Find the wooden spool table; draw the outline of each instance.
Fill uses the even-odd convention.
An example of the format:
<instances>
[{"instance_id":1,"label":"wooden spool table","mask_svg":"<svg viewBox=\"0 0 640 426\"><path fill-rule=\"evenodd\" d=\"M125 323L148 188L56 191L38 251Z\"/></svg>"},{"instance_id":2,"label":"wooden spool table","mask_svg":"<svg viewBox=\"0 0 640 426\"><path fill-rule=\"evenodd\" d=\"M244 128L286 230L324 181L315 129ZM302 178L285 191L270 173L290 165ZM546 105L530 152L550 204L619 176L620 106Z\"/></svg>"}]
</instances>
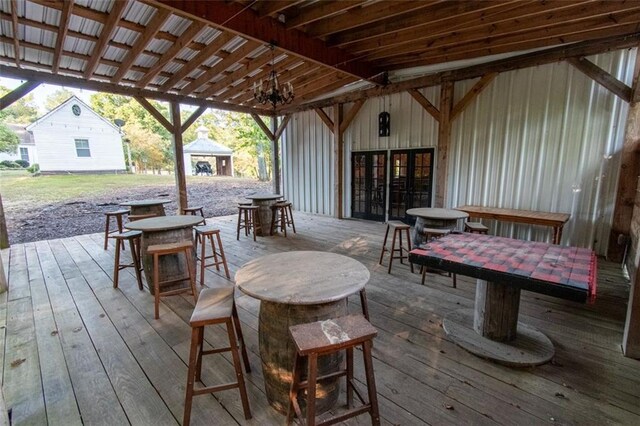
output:
<instances>
[{"instance_id":1,"label":"wooden spool table","mask_svg":"<svg viewBox=\"0 0 640 426\"><path fill-rule=\"evenodd\" d=\"M338 254L314 251L291 251L262 257L247 263L236 274L236 284L241 291L261 301L259 316L259 342L266 393L269 403L282 414L286 414L296 349L288 330L290 326L343 316L347 314L346 298L364 288L370 277L368 269L358 261ZM337 378L320 382L318 386L316 409L318 413L328 410L336 403L339 393L339 383ZM318 376L338 371L341 363L342 354L336 353L318 358Z\"/></svg>"},{"instance_id":2,"label":"wooden spool table","mask_svg":"<svg viewBox=\"0 0 640 426\"><path fill-rule=\"evenodd\" d=\"M182 215L178 216L160 216L136 221L125 224L126 229L142 231L141 246L141 256L150 293L154 295L153 278L153 257L147 253L147 249L150 245L170 243L193 239L192 228L203 220L200 216ZM178 278L188 274L188 266L183 256L167 255L159 258L159 267L160 281L164 281ZM161 291L189 287L188 279L183 282L165 287ZM193 264L195 269L195 250L193 256Z\"/></svg>"},{"instance_id":3,"label":"wooden spool table","mask_svg":"<svg viewBox=\"0 0 640 426\"><path fill-rule=\"evenodd\" d=\"M596 288L596 254L590 249L569 247L477 234L464 233L448 235L411 251L408 258L411 262L477 278L475 309L458 310L446 315L443 321L443 327L448 336L461 347L477 355L506 365L524 367L547 363L554 355L554 345L544 334L532 327L518 321L520 294L522 289L565 299L582 302L594 299Z\"/></svg>"},{"instance_id":4,"label":"wooden spool table","mask_svg":"<svg viewBox=\"0 0 640 426\"><path fill-rule=\"evenodd\" d=\"M252 195L246 197L247 199L251 199L254 206L259 206L258 213L263 228L256 234L260 236L267 236L271 235L270 228L272 218L272 214L271 206L275 204L278 199L282 198L283 195L266 193L260 193ZM274 232L274 234L278 232Z\"/></svg>"},{"instance_id":5,"label":"wooden spool table","mask_svg":"<svg viewBox=\"0 0 640 426\"><path fill-rule=\"evenodd\" d=\"M416 217L416 222L412 234L412 243L415 248L426 241L423 232L424 228L445 229L453 230L457 228L458 220L467 218L469 216L464 212L452 209L438 208L414 208L406 211L406 214Z\"/></svg>"},{"instance_id":6,"label":"wooden spool table","mask_svg":"<svg viewBox=\"0 0 640 426\"><path fill-rule=\"evenodd\" d=\"M170 200L156 199L148 199L144 200L139 200L123 202L118 205L130 207L130 215L135 215L154 214L157 216L165 216L164 204L170 203Z\"/></svg>"}]
</instances>

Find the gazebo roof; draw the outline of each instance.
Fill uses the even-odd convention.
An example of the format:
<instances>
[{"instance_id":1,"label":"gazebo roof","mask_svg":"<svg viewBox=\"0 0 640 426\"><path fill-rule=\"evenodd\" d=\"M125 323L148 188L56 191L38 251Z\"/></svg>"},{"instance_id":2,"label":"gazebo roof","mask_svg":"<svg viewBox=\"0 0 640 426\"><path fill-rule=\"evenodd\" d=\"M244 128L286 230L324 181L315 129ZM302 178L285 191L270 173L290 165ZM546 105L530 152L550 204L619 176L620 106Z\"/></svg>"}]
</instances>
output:
<instances>
[{"instance_id":1,"label":"gazebo roof","mask_svg":"<svg viewBox=\"0 0 640 426\"><path fill-rule=\"evenodd\" d=\"M198 138L192 142L184 146L184 153L200 155L233 155L233 150L209 138L207 133L208 129L203 126L197 129L198 134Z\"/></svg>"},{"instance_id":2,"label":"gazebo roof","mask_svg":"<svg viewBox=\"0 0 640 426\"><path fill-rule=\"evenodd\" d=\"M250 1L242 0L218 2L155 0L95 0L69 1L27 0L0 2L0 17L5 36L0 49L0 76L236 111L273 115L433 85L448 80L472 78L488 73L583 56L639 44L640 1L465 1L455 0L433 1ZM292 82L296 96L292 104L278 107L277 111L254 100L252 84L268 77L272 60L270 44L275 44L275 67L281 83Z\"/></svg>"}]
</instances>

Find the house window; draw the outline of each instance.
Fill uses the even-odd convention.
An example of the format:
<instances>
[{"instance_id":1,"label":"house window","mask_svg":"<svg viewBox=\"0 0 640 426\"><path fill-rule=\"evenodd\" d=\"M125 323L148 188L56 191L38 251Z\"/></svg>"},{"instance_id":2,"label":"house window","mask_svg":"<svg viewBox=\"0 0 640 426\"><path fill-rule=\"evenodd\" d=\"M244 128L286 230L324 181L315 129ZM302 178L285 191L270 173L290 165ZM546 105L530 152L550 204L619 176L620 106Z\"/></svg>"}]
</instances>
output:
<instances>
[{"instance_id":1,"label":"house window","mask_svg":"<svg viewBox=\"0 0 640 426\"><path fill-rule=\"evenodd\" d=\"M29 162L29 155L28 148L21 147L19 148L20 154L20 156L22 160Z\"/></svg>"},{"instance_id":2,"label":"house window","mask_svg":"<svg viewBox=\"0 0 640 426\"><path fill-rule=\"evenodd\" d=\"M86 139L75 139L75 143L77 155L79 157L89 157L91 156L90 152L89 141Z\"/></svg>"}]
</instances>

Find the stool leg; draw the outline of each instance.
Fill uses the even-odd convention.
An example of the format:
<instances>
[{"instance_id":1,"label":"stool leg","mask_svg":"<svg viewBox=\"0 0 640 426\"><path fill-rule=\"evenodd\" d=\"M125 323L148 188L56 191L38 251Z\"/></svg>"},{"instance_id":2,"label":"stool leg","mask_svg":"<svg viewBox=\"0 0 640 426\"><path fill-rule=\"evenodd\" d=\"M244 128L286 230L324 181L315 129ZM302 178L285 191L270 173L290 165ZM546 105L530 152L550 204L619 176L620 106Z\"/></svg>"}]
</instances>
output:
<instances>
[{"instance_id":1,"label":"stool leg","mask_svg":"<svg viewBox=\"0 0 640 426\"><path fill-rule=\"evenodd\" d=\"M295 225L292 212L292 207L290 206L288 206L288 220L291 223L293 232L296 233Z\"/></svg>"},{"instance_id":2,"label":"stool leg","mask_svg":"<svg viewBox=\"0 0 640 426\"><path fill-rule=\"evenodd\" d=\"M287 236L287 229L286 216L286 212L285 208L282 208L280 212L280 226L283 232L285 239Z\"/></svg>"},{"instance_id":3,"label":"stool leg","mask_svg":"<svg viewBox=\"0 0 640 426\"><path fill-rule=\"evenodd\" d=\"M222 243L220 235L220 233L216 234L220 254L227 279L230 279L230 275Z\"/></svg>"},{"instance_id":4,"label":"stool leg","mask_svg":"<svg viewBox=\"0 0 640 426\"><path fill-rule=\"evenodd\" d=\"M453 288L457 288L457 276L454 272L452 279L453 277Z\"/></svg>"},{"instance_id":5,"label":"stool leg","mask_svg":"<svg viewBox=\"0 0 640 426\"><path fill-rule=\"evenodd\" d=\"M120 265L119 263L120 259L120 245L117 241L116 246L114 267L113 280L113 288L117 288L118 286L119 275Z\"/></svg>"},{"instance_id":6,"label":"stool leg","mask_svg":"<svg viewBox=\"0 0 640 426\"><path fill-rule=\"evenodd\" d=\"M411 240L409 229L406 229L405 232L408 245L408 252L412 251ZM410 267L411 273L414 273L414 267L413 263L409 262L410 263ZM407 255L408 257L408 254Z\"/></svg>"},{"instance_id":7,"label":"stool leg","mask_svg":"<svg viewBox=\"0 0 640 426\"><path fill-rule=\"evenodd\" d=\"M232 311L232 317L234 325L235 330L240 347L243 360L245 367L245 371L250 374L251 370L249 361L243 336L239 318L234 300Z\"/></svg>"},{"instance_id":8,"label":"stool leg","mask_svg":"<svg viewBox=\"0 0 640 426\"><path fill-rule=\"evenodd\" d=\"M237 230L237 240L239 240L240 231L241 227L242 215L242 209L239 209L238 217Z\"/></svg>"},{"instance_id":9,"label":"stool leg","mask_svg":"<svg viewBox=\"0 0 640 426\"><path fill-rule=\"evenodd\" d=\"M154 305L155 319L159 319L159 304L160 300L159 277L159 263L158 254L154 252L153 257L153 274L154 296Z\"/></svg>"},{"instance_id":10,"label":"stool leg","mask_svg":"<svg viewBox=\"0 0 640 426\"><path fill-rule=\"evenodd\" d=\"M198 345L196 365L195 374L195 381L201 381L202 358L204 350L204 326L200 327L197 327L198 333Z\"/></svg>"},{"instance_id":11,"label":"stool leg","mask_svg":"<svg viewBox=\"0 0 640 426\"><path fill-rule=\"evenodd\" d=\"M203 219L202 223L204 224L202 225L206 225L206 219L203 212L203 209L199 209L200 215L201 215Z\"/></svg>"},{"instance_id":12,"label":"stool leg","mask_svg":"<svg viewBox=\"0 0 640 426\"><path fill-rule=\"evenodd\" d=\"M384 238L381 254L380 255L379 264L382 265L383 257L386 249L386 245L390 227L387 224L387 226Z\"/></svg>"},{"instance_id":13,"label":"stool leg","mask_svg":"<svg viewBox=\"0 0 640 426\"><path fill-rule=\"evenodd\" d=\"M204 287L205 266L206 245L204 239L205 239L204 235L201 235L202 239L201 245L200 264L200 285Z\"/></svg>"},{"instance_id":14,"label":"stool leg","mask_svg":"<svg viewBox=\"0 0 640 426\"><path fill-rule=\"evenodd\" d=\"M380 421L376 387L372 360L371 349L372 341L368 340L363 343L363 351L365 371L367 383L367 387L370 407L370 413L372 420L372 425L376 426L380 426Z\"/></svg>"},{"instance_id":15,"label":"stool leg","mask_svg":"<svg viewBox=\"0 0 640 426\"><path fill-rule=\"evenodd\" d=\"M253 233L253 237L254 243L256 240L257 226L257 222L259 221L257 212L256 210L252 210L251 217Z\"/></svg>"},{"instance_id":16,"label":"stool leg","mask_svg":"<svg viewBox=\"0 0 640 426\"><path fill-rule=\"evenodd\" d=\"M121 215L117 215L116 218L116 220L119 232L121 233L123 232L122 217ZM123 250L125 249L125 247L124 240L120 240L120 243Z\"/></svg>"},{"instance_id":17,"label":"stool leg","mask_svg":"<svg viewBox=\"0 0 640 426\"><path fill-rule=\"evenodd\" d=\"M242 402L245 419L249 420L252 416L251 413L246 389L240 359L238 352L238 346L235 337L234 328L231 320L227 318L226 325L230 344L233 361Z\"/></svg>"},{"instance_id":18,"label":"stool leg","mask_svg":"<svg viewBox=\"0 0 640 426\"><path fill-rule=\"evenodd\" d=\"M421 284L424 285L425 285L425 279L427 267L426 266L422 266L421 269L422 277Z\"/></svg>"},{"instance_id":19,"label":"stool leg","mask_svg":"<svg viewBox=\"0 0 640 426\"><path fill-rule=\"evenodd\" d=\"M290 425L292 421L296 414L301 415L297 412L296 407L300 408L299 407L297 402L298 394L298 384L301 378L301 361L300 357L296 352L296 356L294 357L293 372L292 382L290 387L289 396L289 403L286 420L286 425Z\"/></svg>"},{"instance_id":20,"label":"stool leg","mask_svg":"<svg viewBox=\"0 0 640 426\"><path fill-rule=\"evenodd\" d=\"M139 290L143 290L143 286L141 274L140 259L139 259L136 247L136 242L133 238L129 240L132 260L133 260L133 264L135 269L136 277L139 289Z\"/></svg>"},{"instance_id":21,"label":"stool leg","mask_svg":"<svg viewBox=\"0 0 640 426\"><path fill-rule=\"evenodd\" d=\"M403 252L404 248L403 241L403 234L401 229L398 233L399 243L399 247L400 255L399 260L400 258L400 263L403 264L404 257ZM395 234L394 236L394 241L395 239Z\"/></svg>"},{"instance_id":22,"label":"stool leg","mask_svg":"<svg viewBox=\"0 0 640 426\"><path fill-rule=\"evenodd\" d=\"M360 292L360 298L362 310L363 311L363 315L369 322L369 316L368 305L365 288L363 288Z\"/></svg>"},{"instance_id":23,"label":"stool leg","mask_svg":"<svg viewBox=\"0 0 640 426\"><path fill-rule=\"evenodd\" d=\"M218 271L220 270L219 266L218 259L216 251L215 243L212 234L211 234L207 236L209 240L212 250L212 255L214 259L214 264L216 268L217 272Z\"/></svg>"},{"instance_id":24,"label":"stool leg","mask_svg":"<svg viewBox=\"0 0 640 426\"><path fill-rule=\"evenodd\" d=\"M107 250L108 246L108 239L110 223L110 218L107 214L106 216L105 232L104 243L104 250Z\"/></svg>"},{"instance_id":25,"label":"stool leg","mask_svg":"<svg viewBox=\"0 0 640 426\"><path fill-rule=\"evenodd\" d=\"M315 425L316 386L317 372L317 353L311 353L308 357L308 365L307 388L307 425Z\"/></svg>"},{"instance_id":26,"label":"stool leg","mask_svg":"<svg viewBox=\"0 0 640 426\"><path fill-rule=\"evenodd\" d=\"M191 248L187 248L185 251L188 270L189 275L189 279L192 292L194 299L194 303L197 303L198 295L195 284L196 277L195 266L193 263L193 253Z\"/></svg>"},{"instance_id":27,"label":"stool leg","mask_svg":"<svg viewBox=\"0 0 640 426\"><path fill-rule=\"evenodd\" d=\"M353 347L348 347L346 350L346 371L347 393L347 408L351 408L353 405Z\"/></svg>"},{"instance_id":28,"label":"stool leg","mask_svg":"<svg viewBox=\"0 0 640 426\"><path fill-rule=\"evenodd\" d=\"M190 423L190 419L194 385L195 370L197 354L198 336L198 328L192 328L192 336L191 341L189 361L187 381L183 420L183 426L188 426Z\"/></svg>"},{"instance_id":29,"label":"stool leg","mask_svg":"<svg viewBox=\"0 0 640 426\"><path fill-rule=\"evenodd\" d=\"M388 269L388 274L392 273L391 272L393 259L394 259L395 246L396 242L396 235L398 231L398 229L394 229L394 232L392 240L392 244L390 253L390 257Z\"/></svg>"}]
</instances>

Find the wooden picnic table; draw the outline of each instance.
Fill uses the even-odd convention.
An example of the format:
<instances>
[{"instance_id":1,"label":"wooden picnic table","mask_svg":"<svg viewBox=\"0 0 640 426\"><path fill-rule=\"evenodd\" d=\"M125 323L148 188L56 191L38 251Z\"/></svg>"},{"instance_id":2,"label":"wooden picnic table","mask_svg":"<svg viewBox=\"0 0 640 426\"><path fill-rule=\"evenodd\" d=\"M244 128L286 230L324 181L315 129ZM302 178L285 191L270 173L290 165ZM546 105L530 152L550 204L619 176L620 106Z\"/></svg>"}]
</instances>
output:
<instances>
[{"instance_id":1,"label":"wooden picnic table","mask_svg":"<svg viewBox=\"0 0 640 426\"><path fill-rule=\"evenodd\" d=\"M333 253L314 251L292 251L260 257L243 265L236 275L236 285L244 293L260 300L259 325L259 342L266 393L269 403L282 414L287 413L295 348L289 333L290 326L343 316L347 314L346 297L362 290L370 277L368 269L359 262L349 257ZM318 383L316 407L318 414L335 406L339 393L339 382L334 378ZM337 371L342 355L337 353L321 357L318 363L318 376Z\"/></svg>"},{"instance_id":2,"label":"wooden picnic table","mask_svg":"<svg viewBox=\"0 0 640 426\"><path fill-rule=\"evenodd\" d=\"M553 233L552 240L554 244L560 244L563 226L570 218L570 214L536 211L502 208L487 207L468 205L457 207L455 209L468 213L470 217L492 219L500 221L504 221L549 226L553 228Z\"/></svg>"},{"instance_id":3,"label":"wooden picnic table","mask_svg":"<svg viewBox=\"0 0 640 426\"><path fill-rule=\"evenodd\" d=\"M437 208L413 208L406 211L408 215L416 217L416 222L412 232L412 243L415 248L426 241L423 232L424 228L448 229L453 230L457 228L458 220L467 218L468 214L455 209Z\"/></svg>"},{"instance_id":4,"label":"wooden picnic table","mask_svg":"<svg viewBox=\"0 0 640 426\"><path fill-rule=\"evenodd\" d=\"M468 233L447 235L409 253L410 262L477 278L475 308L454 311L445 316L443 324L446 333L458 344L467 350L479 356L512 366L532 366L548 362L554 355L553 344L544 334L532 327L517 321L521 289L580 302L594 299L596 288L596 255L591 249L558 246L550 244Z\"/></svg>"},{"instance_id":5,"label":"wooden picnic table","mask_svg":"<svg viewBox=\"0 0 640 426\"><path fill-rule=\"evenodd\" d=\"M262 229L256 234L260 236L267 236L271 235L270 229L273 212L272 213L271 206L275 204L277 200L283 197L282 195L269 193L258 193L245 197L248 199L252 200L253 205L259 207L258 212L261 221Z\"/></svg>"},{"instance_id":6,"label":"wooden picnic table","mask_svg":"<svg viewBox=\"0 0 640 426\"><path fill-rule=\"evenodd\" d=\"M147 199L143 200L138 200L123 202L118 205L130 207L130 215L137 215L154 214L157 216L165 216L164 204L170 203L170 200L162 199Z\"/></svg>"}]
</instances>

